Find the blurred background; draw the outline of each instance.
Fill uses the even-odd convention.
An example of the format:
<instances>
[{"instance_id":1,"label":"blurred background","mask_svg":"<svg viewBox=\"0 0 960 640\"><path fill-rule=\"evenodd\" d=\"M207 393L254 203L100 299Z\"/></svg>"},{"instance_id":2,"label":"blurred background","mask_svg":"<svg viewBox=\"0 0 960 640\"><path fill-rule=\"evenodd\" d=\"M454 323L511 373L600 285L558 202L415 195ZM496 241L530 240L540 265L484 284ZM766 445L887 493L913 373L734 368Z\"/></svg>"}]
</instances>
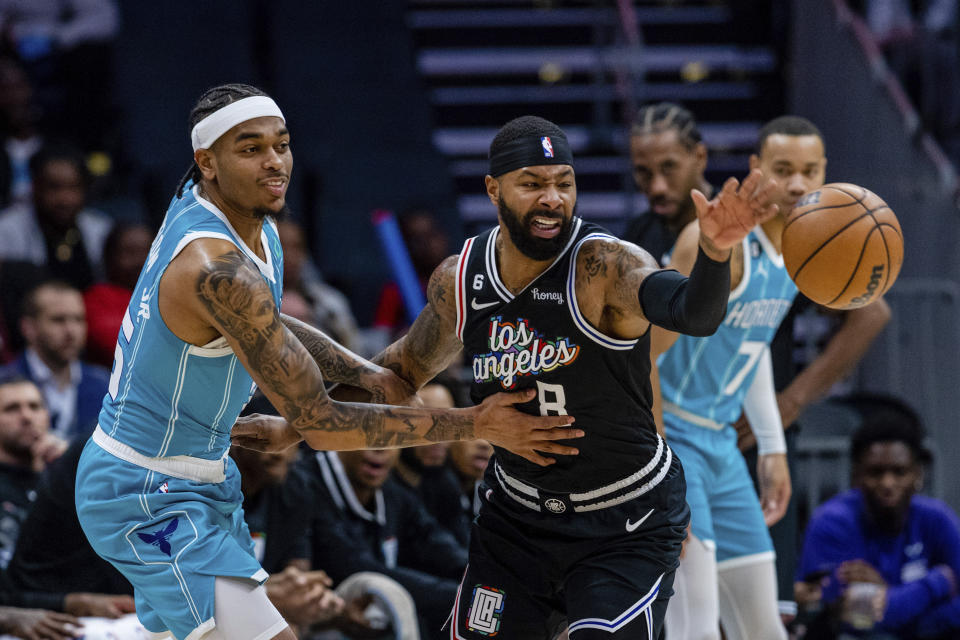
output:
<instances>
[{"instance_id":1,"label":"blurred background","mask_svg":"<svg viewBox=\"0 0 960 640\"><path fill-rule=\"evenodd\" d=\"M960 93L956 1L736 0L436 0L327 2L238 0L0 0L0 125L3 135L0 204L13 209L32 203L30 158L44 145L69 143L81 152L88 177L80 205L108 222L156 231L179 179L191 164L187 116L200 92L216 84L239 81L260 86L280 103L293 136L296 167L289 197L293 217L284 230L288 259L286 310L316 323L368 356L404 330L409 315L370 218L374 210L394 211L417 274L423 280L443 257L459 250L464 238L496 222L496 214L483 192L487 147L495 131L511 117L538 114L564 127L576 155L580 214L619 233L645 206L633 183L628 155L629 122L638 106L663 99L680 103L694 112L710 152L707 178L714 184L745 173L760 124L785 112L805 116L821 127L828 150L827 181L860 183L882 196L899 216L906 240L906 260L899 280L888 295L894 317L861 366L837 393L882 393L902 399L921 414L935 457L927 490L960 509L960 487L949 470L960 467L960 440L954 430L960 381L960 238L956 165L960 159ZM798 445L798 494L812 506L848 483L849 403L827 401L806 412ZM17 331L18 300L31 276L6 268L0 275L6 358L23 346ZM77 285L86 288L120 266L103 264L118 252L116 242L105 250L87 249L91 275ZM815 349L824 332L794 335L796 352ZM115 329L107 334L103 364L110 366Z\"/></svg>"}]
</instances>

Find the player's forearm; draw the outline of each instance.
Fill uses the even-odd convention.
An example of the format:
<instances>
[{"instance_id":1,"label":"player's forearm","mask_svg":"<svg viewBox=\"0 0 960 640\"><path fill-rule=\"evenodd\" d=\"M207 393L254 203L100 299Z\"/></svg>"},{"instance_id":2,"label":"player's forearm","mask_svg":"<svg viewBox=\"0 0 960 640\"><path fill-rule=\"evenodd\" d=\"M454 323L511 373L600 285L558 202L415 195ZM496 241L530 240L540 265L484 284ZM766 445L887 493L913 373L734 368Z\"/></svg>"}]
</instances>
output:
<instances>
[{"instance_id":1,"label":"player's forearm","mask_svg":"<svg viewBox=\"0 0 960 640\"><path fill-rule=\"evenodd\" d=\"M822 397L834 384L848 375L862 358L873 342L889 321L891 311L885 300L881 299L870 305L847 312L844 322L819 355L800 373L794 379L782 393L789 403L795 404L797 412Z\"/></svg>"},{"instance_id":2,"label":"player's forearm","mask_svg":"<svg viewBox=\"0 0 960 640\"><path fill-rule=\"evenodd\" d=\"M730 275L729 260L722 262L714 260L700 250L689 278L685 278L675 271L668 270L655 272L646 277L640 287L638 295L645 317L653 323L666 329L695 336L705 336L713 334L722 322L725 315L730 289Z\"/></svg>"},{"instance_id":3,"label":"player's forearm","mask_svg":"<svg viewBox=\"0 0 960 640\"><path fill-rule=\"evenodd\" d=\"M326 450L347 450L377 448L394 448L478 438L475 432L475 420L477 412L475 408L446 410L329 401L319 415L287 421L312 448Z\"/></svg>"},{"instance_id":4,"label":"player's forearm","mask_svg":"<svg viewBox=\"0 0 960 640\"><path fill-rule=\"evenodd\" d=\"M326 381L347 384L371 391L378 383L378 378L384 370L347 349L319 330L282 313L280 317L283 323L307 350L318 366Z\"/></svg>"}]
</instances>

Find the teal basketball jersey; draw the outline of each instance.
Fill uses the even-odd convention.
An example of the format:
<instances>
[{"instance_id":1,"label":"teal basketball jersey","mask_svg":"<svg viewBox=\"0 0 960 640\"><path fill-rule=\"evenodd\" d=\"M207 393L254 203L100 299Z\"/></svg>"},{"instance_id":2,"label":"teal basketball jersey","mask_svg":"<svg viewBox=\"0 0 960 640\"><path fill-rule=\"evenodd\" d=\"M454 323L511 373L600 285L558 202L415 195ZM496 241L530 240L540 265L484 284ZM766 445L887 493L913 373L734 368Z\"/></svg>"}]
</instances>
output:
<instances>
[{"instance_id":1,"label":"teal basketball jersey","mask_svg":"<svg viewBox=\"0 0 960 640\"><path fill-rule=\"evenodd\" d=\"M254 263L268 284L279 309L282 289L282 251L275 223L269 219L264 222L261 239L266 261L261 260L242 240L223 213L213 204L199 195L197 186L192 186L182 197L173 199L153 244L122 322L110 381L99 418L100 428L108 435L148 457L189 456L207 459L220 459L230 447L229 431L255 388L251 377L223 338L201 347L183 342L169 330L161 317L158 304L158 286L167 266L190 242L200 238L217 238L233 243Z\"/></svg>"},{"instance_id":2,"label":"teal basketball jersey","mask_svg":"<svg viewBox=\"0 0 960 640\"><path fill-rule=\"evenodd\" d=\"M797 291L785 268L782 258L759 226L743 240L744 270L740 283L730 294L725 320L713 335L706 337L681 336L658 360L661 390L665 410L690 421L715 428L734 422L740 415L744 398L756 372L756 365L790 307Z\"/></svg>"}]
</instances>

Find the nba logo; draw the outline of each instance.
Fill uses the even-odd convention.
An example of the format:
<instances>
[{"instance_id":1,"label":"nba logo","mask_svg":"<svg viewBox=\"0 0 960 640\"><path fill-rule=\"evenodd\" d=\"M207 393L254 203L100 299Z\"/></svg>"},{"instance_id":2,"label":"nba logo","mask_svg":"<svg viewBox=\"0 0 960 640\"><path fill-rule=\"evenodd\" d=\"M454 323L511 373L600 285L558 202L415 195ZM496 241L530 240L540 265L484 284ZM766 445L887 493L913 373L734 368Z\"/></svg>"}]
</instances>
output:
<instances>
[{"instance_id":1,"label":"nba logo","mask_svg":"<svg viewBox=\"0 0 960 640\"><path fill-rule=\"evenodd\" d=\"M551 140L548 136L542 136L541 139L541 144L543 148L545 158L554 158L554 153Z\"/></svg>"},{"instance_id":2,"label":"nba logo","mask_svg":"<svg viewBox=\"0 0 960 640\"><path fill-rule=\"evenodd\" d=\"M168 483L165 481L159 485L158 492L164 494L168 493L169 489L168 487Z\"/></svg>"}]
</instances>

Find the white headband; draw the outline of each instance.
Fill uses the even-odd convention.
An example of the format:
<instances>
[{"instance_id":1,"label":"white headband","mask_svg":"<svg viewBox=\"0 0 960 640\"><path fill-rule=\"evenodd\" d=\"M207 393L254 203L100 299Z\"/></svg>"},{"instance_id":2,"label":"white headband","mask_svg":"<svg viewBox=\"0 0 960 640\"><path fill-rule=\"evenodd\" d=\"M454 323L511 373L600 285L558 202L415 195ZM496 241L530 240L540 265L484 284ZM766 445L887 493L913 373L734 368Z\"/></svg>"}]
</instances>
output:
<instances>
[{"instance_id":1,"label":"white headband","mask_svg":"<svg viewBox=\"0 0 960 640\"><path fill-rule=\"evenodd\" d=\"M215 141L234 126L241 123L255 118L267 116L275 116L285 121L281 111L274 100L266 96L254 96L235 101L216 111L203 119L194 126L191 132L192 147L194 151L200 148L210 148Z\"/></svg>"}]
</instances>

